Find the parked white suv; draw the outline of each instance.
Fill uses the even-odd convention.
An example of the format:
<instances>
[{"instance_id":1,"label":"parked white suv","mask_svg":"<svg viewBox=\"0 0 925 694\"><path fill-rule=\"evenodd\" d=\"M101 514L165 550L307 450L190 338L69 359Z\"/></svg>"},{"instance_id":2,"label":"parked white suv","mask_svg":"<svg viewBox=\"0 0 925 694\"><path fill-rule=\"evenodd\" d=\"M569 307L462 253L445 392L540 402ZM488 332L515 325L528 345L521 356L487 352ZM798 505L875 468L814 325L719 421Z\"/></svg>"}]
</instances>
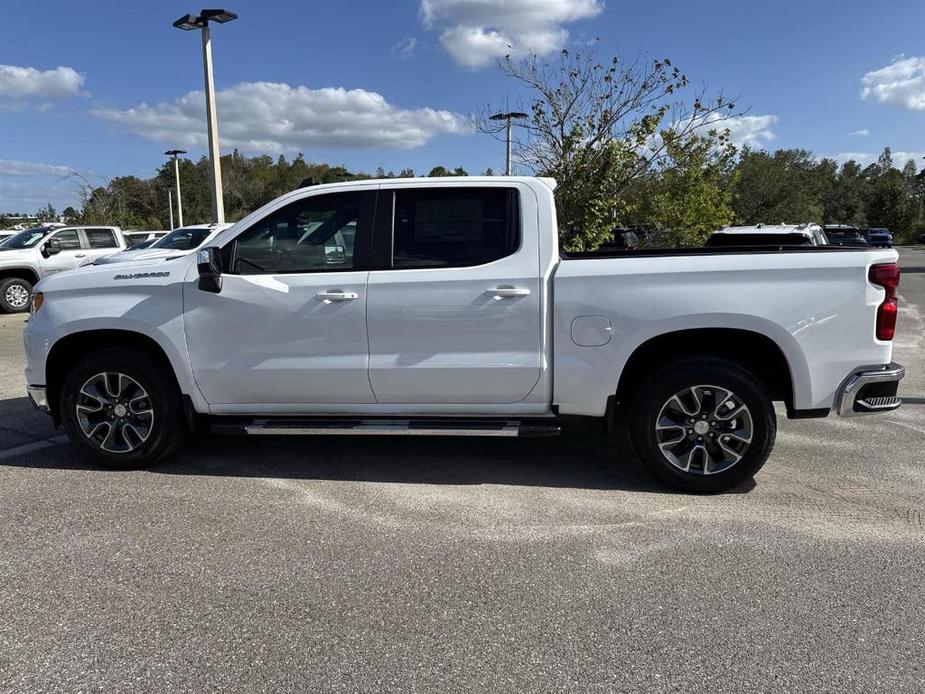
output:
<instances>
[{"instance_id":1,"label":"parked white suv","mask_svg":"<svg viewBox=\"0 0 925 694\"><path fill-rule=\"evenodd\" d=\"M7 312L19 312L28 310L30 296L35 284L45 277L58 272L77 268L100 257L127 248L120 227L91 225L83 226L66 226L55 224L25 230L18 233L0 246L0 310Z\"/></svg>"},{"instance_id":2,"label":"parked white suv","mask_svg":"<svg viewBox=\"0 0 925 694\"><path fill-rule=\"evenodd\" d=\"M211 241L218 233L231 226L231 224L202 224L180 227L166 234L145 249L127 250L102 257L94 261L95 265L132 262L146 260L155 260L173 257L192 252L197 248Z\"/></svg>"},{"instance_id":3,"label":"parked white suv","mask_svg":"<svg viewBox=\"0 0 925 694\"><path fill-rule=\"evenodd\" d=\"M189 427L199 424L247 435L316 434L551 436L576 418L628 423L636 454L661 480L684 489L715 492L750 478L767 461L776 433L775 399L784 403L791 418L893 411L903 368L891 362L899 273L895 250L821 246L789 247L773 253L737 248L653 249L567 254L559 252L553 181L526 177L471 177L351 182L300 189L270 203L224 231L194 256L83 269L41 281L24 335L29 396L65 428L77 447L104 465L125 468L150 464L177 449Z\"/></svg>"}]
</instances>

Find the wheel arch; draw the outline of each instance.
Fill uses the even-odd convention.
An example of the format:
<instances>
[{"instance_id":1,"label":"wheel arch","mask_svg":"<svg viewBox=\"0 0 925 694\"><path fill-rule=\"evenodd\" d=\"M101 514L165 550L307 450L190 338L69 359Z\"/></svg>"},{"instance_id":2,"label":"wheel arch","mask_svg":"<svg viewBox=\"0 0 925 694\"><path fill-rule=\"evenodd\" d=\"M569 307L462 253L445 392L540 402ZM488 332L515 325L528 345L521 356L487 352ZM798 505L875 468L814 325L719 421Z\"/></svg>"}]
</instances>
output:
<instances>
[{"instance_id":1,"label":"wheel arch","mask_svg":"<svg viewBox=\"0 0 925 694\"><path fill-rule=\"evenodd\" d=\"M794 412L794 381L792 367L780 346L768 336L751 330L736 328L691 328L660 334L642 343L632 352L621 372L615 395L615 411L622 411L630 398L655 369L671 362L690 357L702 356L727 360L737 364L754 375L769 394L772 400L784 402L789 413Z\"/></svg>"},{"instance_id":2,"label":"wheel arch","mask_svg":"<svg viewBox=\"0 0 925 694\"><path fill-rule=\"evenodd\" d=\"M33 286L38 283L40 278L35 270L26 266L19 266L0 269L0 281L12 278L22 279L28 282Z\"/></svg>"},{"instance_id":3,"label":"wheel arch","mask_svg":"<svg viewBox=\"0 0 925 694\"><path fill-rule=\"evenodd\" d=\"M120 329L92 329L68 334L55 342L49 350L45 363L46 393L50 410L57 425L59 418L60 389L68 372L68 367L73 364L75 355L85 355L102 348L126 348L133 352L141 353L149 357L166 372L179 393L183 393L175 370L165 350L155 339L138 332Z\"/></svg>"}]
</instances>

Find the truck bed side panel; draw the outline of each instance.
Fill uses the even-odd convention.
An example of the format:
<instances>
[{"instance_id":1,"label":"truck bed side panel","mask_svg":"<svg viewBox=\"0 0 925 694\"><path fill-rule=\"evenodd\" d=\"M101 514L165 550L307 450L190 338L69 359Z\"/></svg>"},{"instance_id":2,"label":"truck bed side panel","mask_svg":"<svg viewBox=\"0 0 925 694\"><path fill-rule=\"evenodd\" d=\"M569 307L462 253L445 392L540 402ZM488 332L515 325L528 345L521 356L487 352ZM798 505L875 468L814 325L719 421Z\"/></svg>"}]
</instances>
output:
<instances>
[{"instance_id":1,"label":"truck bed side panel","mask_svg":"<svg viewBox=\"0 0 925 694\"><path fill-rule=\"evenodd\" d=\"M897 254L891 250L849 253L823 252L659 256L564 260L557 269L554 281L554 402L563 414L603 416L607 398L615 393L622 369L635 350L648 340L667 333L699 328L726 328L750 330L774 340L788 361L794 385L794 406L799 409L831 408L836 388L854 368L890 362L891 344L874 339L875 312L883 297L883 290L867 282L867 269L872 263L897 261ZM581 347L572 341L572 322L580 316L605 316L612 324L612 339L601 347Z\"/></svg>"}]
</instances>

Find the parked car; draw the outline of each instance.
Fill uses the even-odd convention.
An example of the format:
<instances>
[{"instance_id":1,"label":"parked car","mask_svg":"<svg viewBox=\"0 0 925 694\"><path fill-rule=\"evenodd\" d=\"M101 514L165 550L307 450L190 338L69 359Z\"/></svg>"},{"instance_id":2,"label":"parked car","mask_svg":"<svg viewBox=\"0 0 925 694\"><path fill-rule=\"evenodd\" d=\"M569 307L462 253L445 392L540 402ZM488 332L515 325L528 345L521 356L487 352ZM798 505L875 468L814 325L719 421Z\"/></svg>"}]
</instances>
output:
<instances>
[{"instance_id":1,"label":"parked car","mask_svg":"<svg viewBox=\"0 0 925 694\"><path fill-rule=\"evenodd\" d=\"M867 240L869 245L877 247L884 247L891 248L893 245L893 235L887 228L870 228L867 233Z\"/></svg>"},{"instance_id":2,"label":"parked car","mask_svg":"<svg viewBox=\"0 0 925 694\"><path fill-rule=\"evenodd\" d=\"M0 310L7 312L20 312L28 310L29 298L35 284L47 276L65 270L74 269L97 258L127 247L119 227L46 225L21 231L6 241L0 249Z\"/></svg>"},{"instance_id":3,"label":"parked car","mask_svg":"<svg viewBox=\"0 0 925 694\"><path fill-rule=\"evenodd\" d=\"M145 242L152 244L170 232L166 230L146 231L127 231L123 230L123 234L130 250L140 244Z\"/></svg>"},{"instance_id":4,"label":"parked car","mask_svg":"<svg viewBox=\"0 0 925 694\"><path fill-rule=\"evenodd\" d=\"M215 237L219 232L231 226L230 224L201 224L177 228L154 242L148 248L133 248L97 259L94 264L98 265L131 262L146 260L151 261L192 252L198 247Z\"/></svg>"},{"instance_id":5,"label":"parked car","mask_svg":"<svg viewBox=\"0 0 925 694\"><path fill-rule=\"evenodd\" d=\"M921 244L925 244L925 233L923 233L918 236L918 242Z\"/></svg>"},{"instance_id":6,"label":"parked car","mask_svg":"<svg viewBox=\"0 0 925 694\"><path fill-rule=\"evenodd\" d=\"M858 228L846 225L826 225L823 229L828 240L831 245L846 246L866 246L870 245L867 239Z\"/></svg>"},{"instance_id":7,"label":"parked car","mask_svg":"<svg viewBox=\"0 0 925 694\"><path fill-rule=\"evenodd\" d=\"M783 246L820 246L827 245L827 240L819 225L809 223L800 225L790 224L769 225L763 224L727 227L713 233L704 244L707 247Z\"/></svg>"},{"instance_id":8,"label":"parked car","mask_svg":"<svg viewBox=\"0 0 925 694\"><path fill-rule=\"evenodd\" d=\"M754 475L770 454L777 426L773 401L782 401L790 418L845 416L894 410L903 368L891 362L899 273L895 250L821 246L786 247L776 254L741 248L656 249L629 253L619 249L569 254L559 252L553 180L524 177L468 177L357 181L298 189L270 203L220 233L196 253L150 262L95 266L40 282L24 334L28 395L63 427L79 449L105 466L130 469L156 462L178 449L188 428L198 425L252 436L334 434L474 436L552 436L577 419L594 419L609 427L627 421L636 454L655 475L678 488L700 491L724 490Z\"/></svg>"}]
</instances>

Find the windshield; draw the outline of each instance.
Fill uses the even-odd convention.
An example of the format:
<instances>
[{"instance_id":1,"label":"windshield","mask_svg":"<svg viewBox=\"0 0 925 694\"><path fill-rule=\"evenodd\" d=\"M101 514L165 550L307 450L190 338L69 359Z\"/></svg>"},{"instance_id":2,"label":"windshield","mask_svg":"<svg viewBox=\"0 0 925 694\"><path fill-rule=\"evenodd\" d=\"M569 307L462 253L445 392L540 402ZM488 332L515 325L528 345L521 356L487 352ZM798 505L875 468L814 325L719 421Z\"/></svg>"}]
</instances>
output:
<instances>
[{"instance_id":1,"label":"windshield","mask_svg":"<svg viewBox=\"0 0 925 694\"><path fill-rule=\"evenodd\" d=\"M202 244L211 232L212 230L208 228L179 228L168 234L152 245L151 248L178 250L191 250Z\"/></svg>"},{"instance_id":2,"label":"windshield","mask_svg":"<svg viewBox=\"0 0 925 694\"><path fill-rule=\"evenodd\" d=\"M54 229L50 227L38 227L20 232L7 240L3 245L3 249L23 249L35 246Z\"/></svg>"}]
</instances>

